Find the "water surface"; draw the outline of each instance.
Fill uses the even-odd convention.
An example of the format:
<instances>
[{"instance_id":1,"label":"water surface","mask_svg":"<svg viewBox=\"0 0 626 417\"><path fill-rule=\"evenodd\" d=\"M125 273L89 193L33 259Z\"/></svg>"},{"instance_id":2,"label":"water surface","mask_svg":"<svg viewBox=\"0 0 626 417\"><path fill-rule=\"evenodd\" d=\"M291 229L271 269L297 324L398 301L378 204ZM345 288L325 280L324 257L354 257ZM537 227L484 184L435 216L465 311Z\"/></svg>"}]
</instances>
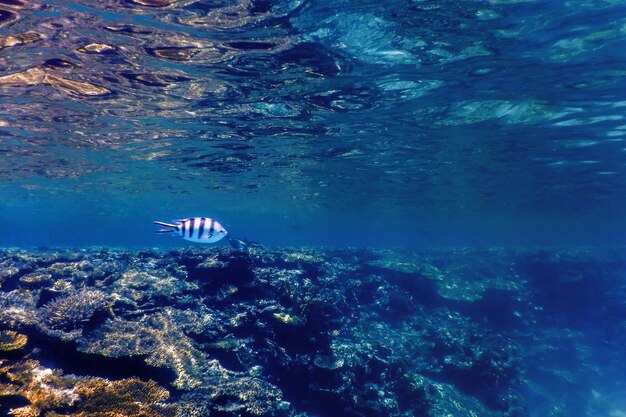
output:
<instances>
[{"instance_id":1,"label":"water surface","mask_svg":"<svg viewBox=\"0 0 626 417\"><path fill-rule=\"evenodd\" d=\"M625 70L626 4L620 1L199 1L62 1L31 3L3 0L0 6L0 198L0 237L5 244L172 244L152 235L150 221L198 215L216 216L239 236L270 243L309 243L402 246L461 244L622 244L626 223L620 218L624 207Z\"/></svg>"}]
</instances>

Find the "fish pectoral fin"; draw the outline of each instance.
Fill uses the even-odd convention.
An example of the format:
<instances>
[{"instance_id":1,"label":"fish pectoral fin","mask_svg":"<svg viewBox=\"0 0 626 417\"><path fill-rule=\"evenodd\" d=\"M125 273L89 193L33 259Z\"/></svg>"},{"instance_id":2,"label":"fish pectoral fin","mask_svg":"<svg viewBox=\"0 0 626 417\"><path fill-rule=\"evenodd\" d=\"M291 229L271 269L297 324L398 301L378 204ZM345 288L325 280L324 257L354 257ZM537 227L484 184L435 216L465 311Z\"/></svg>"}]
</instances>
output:
<instances>
[{"instance_id":1,"label":"fish pectoral fin","mask_svg":"<svg viewBox=\"0 0 626 417\"><path fill-rule=\"evenodd\" d=\"M175 228L178 226L171 224L159 221L154 221L154 224L161 226Z\"/></svg>"}]
</instances>

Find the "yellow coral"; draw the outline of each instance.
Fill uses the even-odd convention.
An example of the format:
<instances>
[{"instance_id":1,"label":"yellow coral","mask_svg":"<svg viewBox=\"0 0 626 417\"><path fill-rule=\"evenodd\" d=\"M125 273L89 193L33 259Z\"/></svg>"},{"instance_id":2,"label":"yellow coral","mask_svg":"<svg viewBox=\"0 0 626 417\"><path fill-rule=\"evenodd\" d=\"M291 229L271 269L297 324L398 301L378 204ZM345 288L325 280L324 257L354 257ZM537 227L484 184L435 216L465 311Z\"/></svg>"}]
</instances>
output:
<instances>
[{"instance_id":1,"label":"yellow coral","mask_svg":"<svg viewBox=\"0 0 626 417\"><path fill-rule=\"evenodd\" d=\"M0 351L10 351L17 350L21 348L26 345L27 341L27 336L10 330L6 330L4 331L0 331Z\"/></svg>"},{"instance_id":2,"label":"yellow coral","mask_svg":"<svg viewBox=\"0 0 626 417\"><path fill-rule=\"evenodd\" d=\"M116 50L115 49L115 47L110 45L97 43L91 43L77 49L79 52L88 53L104 53L108 52Z\"/></svg>"},{"instance_id":3,"label":"yellow coral","mask_svg":"<svg viewBox=\"0 0 626 417\"><path fill-rule=\"evenodd\" d=\"M40 410L35 407L31 406L23 406L25 407L21 407L13 409L9 411L9 414L16 417L38 417L40 413Z\"/></svg>"},{"instance_id":4,"label":"yellow coral","mask_svg":"<svg viewBox=\"0 0 626 417\"><path fill-rule=\"evenodd\" d=\"M287 313L283 312L279 312L273 314L275 318L284 323L288 325L292 325L297 327L301 326L305 324L305 321L301 318L297 316Z\"/></svg>"}]
</instances>

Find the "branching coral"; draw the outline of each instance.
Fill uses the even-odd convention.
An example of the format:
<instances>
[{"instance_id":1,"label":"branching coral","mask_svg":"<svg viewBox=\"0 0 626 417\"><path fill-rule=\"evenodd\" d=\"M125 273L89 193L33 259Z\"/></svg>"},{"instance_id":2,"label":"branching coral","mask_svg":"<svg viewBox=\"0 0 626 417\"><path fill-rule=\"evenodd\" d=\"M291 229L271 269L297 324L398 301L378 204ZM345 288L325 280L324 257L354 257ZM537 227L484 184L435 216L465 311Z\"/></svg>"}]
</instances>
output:
<instances>
[{"instance_id":1,"label":"branching coral","mask_svg":"<svg viewBox=\"0 0 626 417\"><path fill-rule=\"evenodd\" d=\"M53 330L70 331L74 330L90 319L98 311L106 309L107 305L107 295L100 290L84 289L79 291L71 293L63 297L58 298L45 305L42 309L44 323Z\"/></svg>"},{"instance_id":2,"label":"branching coral","mask_svg":"<svg viewBox=\"0 0 626 417\"><path fill-rule=\"evenodd\" d=\"M81 349L87 352L113 357L141 355L147 355L146 362L150 365L159 367L164 366L173 370L177 377L174 386L179 389L192 389L210 381L214 382L222 380L228 372L215 361L211 361L193 345L192 340L182 332L179 325L173 320L171 309L165 309L166 312L143 317L137 321L130 321L119 319L109 319L101 329L89 339L83 341Z\"/></svg>"}]
</instances>

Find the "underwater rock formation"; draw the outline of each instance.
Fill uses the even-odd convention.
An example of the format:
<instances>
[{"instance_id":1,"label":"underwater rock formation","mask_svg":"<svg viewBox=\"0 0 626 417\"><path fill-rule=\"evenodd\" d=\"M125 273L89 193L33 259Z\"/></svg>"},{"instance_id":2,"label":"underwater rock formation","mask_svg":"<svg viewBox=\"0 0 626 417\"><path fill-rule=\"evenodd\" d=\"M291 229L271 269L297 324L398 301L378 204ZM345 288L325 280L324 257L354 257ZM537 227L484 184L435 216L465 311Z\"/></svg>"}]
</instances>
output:
<instances>
[{"instance_id":1,"label":"underwater rock formation","mask_svg":"<svg viewBox=\"0 0 626 417\"><path fill-rule=\"evenodd\" d=\"M626 322L625 287L619 285L619 271L626 267L626 257L619 253L608 254L456 250L418 253L366 250L268 249L254 244L244 250L224 248L126 252L117 250L0 251L0 413L16 416L234 416L350 416L527 416L529 389L535 402L549 404L551 391L531 376L551 374L550 386L564 387L594 376L597 368L589 366L562 373L560 356L574 363L589 357L582 330L594 334L590 327L609 316L623 320L604 332L619 334ZM552 301L561 291L574 299L587 316L573 316L564 305ZM606 344L603 361L616 360L623 353L624 336ZM600 410L607 407L590 397L588 409ZM577 347L575 351L557 341L570 340ZM562 397L563 410L568 410L568 398ZM603 310L591 308L602 299Z\"/></svg>"}]
</instances>

